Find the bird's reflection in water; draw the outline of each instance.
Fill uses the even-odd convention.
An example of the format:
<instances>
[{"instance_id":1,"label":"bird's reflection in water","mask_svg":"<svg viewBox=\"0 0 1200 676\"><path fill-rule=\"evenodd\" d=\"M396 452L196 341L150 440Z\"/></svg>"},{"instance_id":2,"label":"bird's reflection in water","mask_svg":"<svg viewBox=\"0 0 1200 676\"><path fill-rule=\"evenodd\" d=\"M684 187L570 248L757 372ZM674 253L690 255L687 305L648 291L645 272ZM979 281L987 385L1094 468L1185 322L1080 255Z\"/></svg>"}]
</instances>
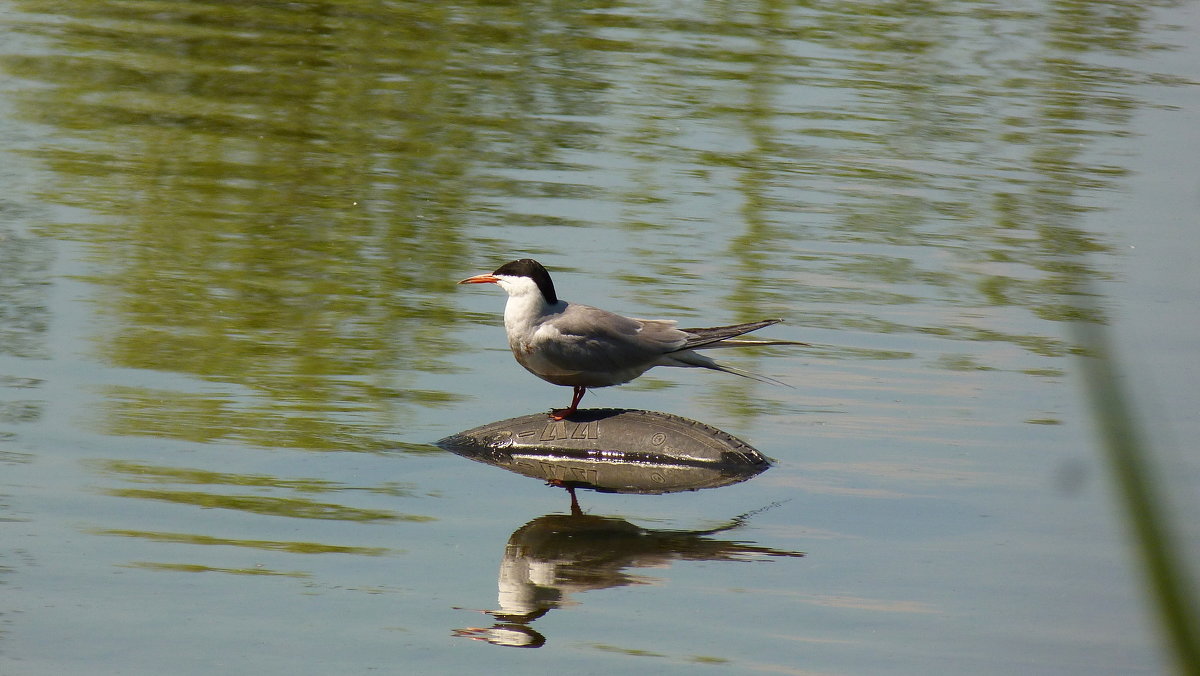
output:
<instances>
[{"instance_id":1,"label":"bird's reflection in water","mask_svg":"<svg viewBox=\"0 0 1200 676\"><path fill-rule=\"evenodd\" d=\"M547 640L529 624L555 608L572 604L571 595L584 591L647 583L647 579L626 571L630 569L668 566L675 560L704 561L751 560L760 557L802 557L805 553L773 549L742 541L720 539L714 536L740 527L758 511L737 517L716 528L692 531L646 529L619 518L586 515L573 508L571 515L548 515L536 518L515 531L506 545L499 573L498 610L484 611L496 620L492 627L473 627L455 630L454 635L511 647L540 647Z\"/></svg>"}]
</instances>

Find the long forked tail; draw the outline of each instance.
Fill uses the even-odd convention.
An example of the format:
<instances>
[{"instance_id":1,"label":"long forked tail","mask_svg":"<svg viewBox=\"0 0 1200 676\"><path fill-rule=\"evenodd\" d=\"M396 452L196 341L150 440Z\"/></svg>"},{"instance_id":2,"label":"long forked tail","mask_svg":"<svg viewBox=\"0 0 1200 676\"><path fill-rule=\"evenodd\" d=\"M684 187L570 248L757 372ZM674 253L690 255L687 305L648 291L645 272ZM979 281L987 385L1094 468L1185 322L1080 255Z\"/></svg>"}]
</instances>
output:
<instances>
[{"instance_id":1,"label":"long forked tail","mask_svg":"<svg viewBox=\"0 0 1200 676\"><path fill-rule=\"evenodd\" d=\"M706 328L684 328L680 330L690 335L687 340L678 350L707 349L719 347L734 347L780 345L787 345L810 346L806 343L786 340L758 340L754 339L744 340L731 340L731 339L783 321L782 319L771 319L734 325Z\"/></svg>"},{"instance_id":2,"label":"long forked tail","mask_svg":"<svg viewBox=\"0 0 1200 676\"><path fill-rule=\"evenodd\" d=\"M797 341L764 339L753 339L735 340L736 337L769 326L780 323L782 319L770 319L754 322L720 327L679 329L689 334L687 341L681 348L669 355L682 365L712 369L763 382L791 387L784 382L765 376L722 364L692 350L732 347L783 345L809 346L809 344Z\"/></svg>"}]
</instances>

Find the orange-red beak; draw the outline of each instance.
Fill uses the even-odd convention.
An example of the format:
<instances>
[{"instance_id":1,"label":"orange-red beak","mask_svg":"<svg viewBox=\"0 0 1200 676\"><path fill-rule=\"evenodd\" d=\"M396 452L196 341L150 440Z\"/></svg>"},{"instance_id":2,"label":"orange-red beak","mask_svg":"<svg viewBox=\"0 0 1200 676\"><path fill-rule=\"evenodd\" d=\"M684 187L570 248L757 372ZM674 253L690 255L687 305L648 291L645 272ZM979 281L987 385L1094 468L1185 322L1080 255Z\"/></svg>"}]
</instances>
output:
<instances>
[{"instance_id":1,"label":"orange-red beak","mask_svg":"<svg viewBox=\"0 0 1200 676\"><path fill-rule=\"evenodd\" d=\"M481 274L459 281L458 284L467 284L490 283L496 283L500 280L492 274Z\"/></svg>"}]
</instances>

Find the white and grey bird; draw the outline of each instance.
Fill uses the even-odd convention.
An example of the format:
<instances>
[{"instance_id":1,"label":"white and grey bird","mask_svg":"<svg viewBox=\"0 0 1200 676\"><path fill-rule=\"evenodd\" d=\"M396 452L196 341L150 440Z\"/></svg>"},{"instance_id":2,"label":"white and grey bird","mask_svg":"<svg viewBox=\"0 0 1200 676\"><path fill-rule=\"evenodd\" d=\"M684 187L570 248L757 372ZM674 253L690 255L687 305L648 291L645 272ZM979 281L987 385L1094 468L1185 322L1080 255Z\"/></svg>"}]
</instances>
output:
<instances>
[{"instance_id":1,"label":"white and grey bird","mask_svg":"<svg viewBox=\"0 0 1200 676\"><path fill-rule=\"evenodd\" d=\"M534 375L553 384L573 387L573 398L568 408L552 410L551 417L560 421L575 412L587 389L617 385L632 381L654 366L701 367L773 383L778 381L718 363L695 350L728 347L808 344L784 340L733 340L738 336L781 322L774 319L710 328L676 328L677 321L630 318L590 306L572 303L559 299L548 271L534 259L520 259L504 264L492 273L478 275L462 280L458 284L495 283L509 294L504 313L504 322L510 348L517 362Z\"/></svg>"}]
</instances>

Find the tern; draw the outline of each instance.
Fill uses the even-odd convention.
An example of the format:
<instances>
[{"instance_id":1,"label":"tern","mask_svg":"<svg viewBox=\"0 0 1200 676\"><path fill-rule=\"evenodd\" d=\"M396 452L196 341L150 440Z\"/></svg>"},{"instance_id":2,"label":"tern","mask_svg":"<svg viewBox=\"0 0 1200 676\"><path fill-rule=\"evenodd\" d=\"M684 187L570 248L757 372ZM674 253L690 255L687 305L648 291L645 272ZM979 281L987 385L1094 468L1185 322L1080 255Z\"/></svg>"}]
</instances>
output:
<instances>
[{"instance_id":1,"label":"tern","mask_svg":"<svg viewBox=\"0 0 1200 676\"><path fill-rule=\"evenodd\" d=\"M489 274L481 274L462 280L458 284L496 283L509 294L504 313L504 323L510 348L517 362L531 373L548 382L573 388L573 397L569 407L550 411L552 419L561 420L575 412L587 389L617 385L632 381L654 366L700 367L779 384L776 380L717 363L696 350L729 347L808 344L784 340L733 340L738 336L781 322L775 319L708 328L676 328L677 321L631 318L593 307L559 299L548 271L534 259L521 259L506 263Z\"/></svg>"}]
</instances>

